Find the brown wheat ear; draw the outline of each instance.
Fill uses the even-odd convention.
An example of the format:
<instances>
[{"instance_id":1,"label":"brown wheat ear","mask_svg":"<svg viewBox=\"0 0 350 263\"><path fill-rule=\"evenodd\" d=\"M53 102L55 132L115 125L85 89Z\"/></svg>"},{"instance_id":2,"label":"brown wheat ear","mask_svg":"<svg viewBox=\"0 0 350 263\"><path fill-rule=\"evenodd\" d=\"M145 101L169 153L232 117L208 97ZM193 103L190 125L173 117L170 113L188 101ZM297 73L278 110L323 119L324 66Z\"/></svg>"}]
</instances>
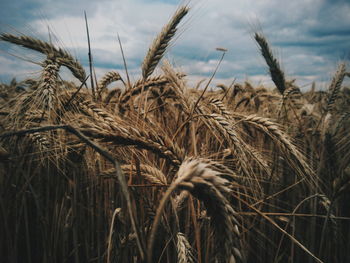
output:
<instances>
[{"instance_id":1,"label":"brown wheat ear","mask_svg":"<svg viewBox=\"0 0 350 263\"><path fill-rule=\"evenodd\" d=\"M286 89L285 82L284 72L282 71L280 66L279 63L276 58L274 58L273 54L265 37L259 33L255 33L254 37L260 47L262 56L263 56L269 68L270 74L273 81L280 92L282 94L283 94L285 89Z\"/></svg>"},{"instance_id":2,"label":"brown wheat ear","mask_svg":"<svg viewBox=\"0 0 350 263\"><path fill-rule=\"evenodd\" d=\"M46 55L51 58L55 58L57 62L61 65L65 66L71 71L74 76L82 82L85 80L86 76L85 70L79 62L70 54L65 50L61 48L57 48L53 45L44 41L28 36L18 36L10 34L0 34L0 40L15 44L26 48L34 50Z\"/></svg>"},{"instance_id":3,"label":"brown wheat ear","mask_svg":"<svg viewBox=\"0 0 350 263\"><path fill-rule=\"evenodd\" d=\"M163 56L168 46L170 41L174 36L177 30L177 26L185 15L188 13L189 9L187 6L181 6L176 12L171 19L167 25L165 25L159 35L156 37L148 51L148 52L142 64L142 75L144 80L148 78L153 72L155 68Z\"/></svg>"},{"instance_id":4,"label":"brown wheat ear","mask_svg":"<svg viewBox=\"0 0 350 263\"><path fill-rule=\"evenodd\" d=\"M194 261L194 259L191 251L191 247L186 237L183 233L179 232L177 234L177 247L178 259L178 263L193 263Z\"/></svg>"},{"instance_id":5,"label":"brown wheat ear","mask_svg":"<svg viewBox=\"0 0 350 263\"><path fill-rule=\"evenodd\" d=\"M334 107L335 101L337 98L343 81L346 73L346 70L345 63L341 63L339 66L337 71L332 80L331 84L329 88L329 95L327 105L327 112L331 112L332 111Z\"/></svg>"},{"instance_id":6,"label":"brown wheat ear","mask_svg":"<svg viewBox=\"0 0 350 263\"><path fill-rule=\"evenodd\" d=\"M214 249L217 262L243 262L244 258L240 249L240 233L238 228L239 222L238 223L237 213L233 208L230 202L228 201L232 192L231 183L219 172L213 167L213 163L208 163L204 160L199 158L189 158L182 163L178 171L178 177L170 186L164 195L159 205L150 236L148 251L148 262L153 262L153 250L154 240L163 210L172 193L177 189L187 190L194 196L203 202L211 218L211 226L213 230L215 241Z\"/></svg>"}]
</instances>

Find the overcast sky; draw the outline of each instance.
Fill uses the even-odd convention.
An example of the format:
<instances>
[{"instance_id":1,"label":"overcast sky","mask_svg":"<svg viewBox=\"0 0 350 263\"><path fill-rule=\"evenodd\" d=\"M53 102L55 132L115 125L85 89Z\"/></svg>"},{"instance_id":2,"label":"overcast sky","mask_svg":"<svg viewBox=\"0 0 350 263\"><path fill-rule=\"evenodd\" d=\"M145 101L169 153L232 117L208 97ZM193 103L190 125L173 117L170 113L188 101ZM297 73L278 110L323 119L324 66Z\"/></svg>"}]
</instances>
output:
<instances>
[{"instance_id":1,"label":"overcast sky","mask_svg":"<svg viewBox=\"0 0 350 263\"><path fill-rule=\"evenodd\" d=\"M223 82L228 84L235 78L239 81L248 80L256 84L270 84L266 66L252 37L253 30L262 30L272 46L275 54L280 60L288 79L296 78L298 84L307 87L314 81L326 86L340 60L348 61L350 56L350 1L344 0L204 0L197 1L192 0L188 5L192 8L179 27L179 33L165 56L177 67L191 76L192 81L207 78L212 74L221 56L215 47L225 47L228 51L216 75L216 82ZM120 35L129 69L134 80L140 76L140 65L153 39L177 8L183 1L171 0L12 0L1 0L0 17L0 31L14 33L16 31L48 41L50 30L54 43L67 49L79 59L88 71L87 39L83 11L87 11L94 63L98 77L109 70L116 70L124 74L123 65L117 40L117 32ZM20 79L36 76L40 69L38 66L9 55L8 53L39 62L44 58L34 52L28 52L21 48L14 48L11 44L0 43L0 81L8 81L15 76ZM70 74L62 72L66 78L70 78Z\"/></svg>"}]
</instances>

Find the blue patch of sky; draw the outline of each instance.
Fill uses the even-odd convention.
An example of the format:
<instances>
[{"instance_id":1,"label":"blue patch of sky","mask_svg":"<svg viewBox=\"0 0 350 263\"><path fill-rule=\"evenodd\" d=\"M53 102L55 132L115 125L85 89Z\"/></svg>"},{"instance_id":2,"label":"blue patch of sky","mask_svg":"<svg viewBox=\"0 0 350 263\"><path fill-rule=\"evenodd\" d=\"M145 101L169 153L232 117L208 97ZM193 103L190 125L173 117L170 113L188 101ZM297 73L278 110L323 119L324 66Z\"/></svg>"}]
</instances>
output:
<instances>
[{"instance_id":1,"label":"blue patch of sky","mask_svg":"<svg viewBox=\"0 0 350 263\"><path fill-rule=\"evenodd\" d=\"M38 1L34 1L12 0L10 1L6 1L1 3L0 14L0 22L3 26L7 26L9 25L13 26L31 21L35 15L34 14L41 5Z\"/></svg>"}]
</instances>

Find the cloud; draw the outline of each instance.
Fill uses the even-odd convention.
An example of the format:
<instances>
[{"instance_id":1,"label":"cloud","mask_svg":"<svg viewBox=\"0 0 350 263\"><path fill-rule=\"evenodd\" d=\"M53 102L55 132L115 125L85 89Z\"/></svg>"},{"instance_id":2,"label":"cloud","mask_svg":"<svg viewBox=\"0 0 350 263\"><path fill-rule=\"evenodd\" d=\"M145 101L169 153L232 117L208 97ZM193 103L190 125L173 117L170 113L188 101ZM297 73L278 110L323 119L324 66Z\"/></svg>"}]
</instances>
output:
<instances>
[{"instance_id":1,"label":"cloud","mask_svg":"<svg viewBox=\"0 0 350 263\"><path fill-rule=\"evenodd\" d=\"M350 5L349 1L301 0L288 1L284 0L257 1L249 0L205 0L197 2L191 1L192 10L180 26L179 31L166 56L189 75L193 75L196 80L211 76L222 54L214 49L221 46L229 50L215 77L220 81L231 81L234 77L239 81L250 80L256 82L270 83L266 66L252 37L252 32L261 28L271 44L274 52L280 60L288 79L296 78L301 86L315 81L322 82L328 81L338 61L349 58L350 24ZM93 53L96 70L99 76L110 69L124 72L122 59L117 40L117 33L120 35L129 69L134 74L140 74L140 66L149 46L156 35L174 12L181 1L171 0L119 0L88 1L78 0L72 4L69 0L53 1L35 0L27 1L14 0L5 4L0 13L0 23L5 22L21 29L26 22L32 29L30 33L47 40L48 25L57 37L57 44L66 48L78 57L87 69L88 64L87 49L87 40L83 15L83 9L87 11ZM5 72L7 77L15 65L10 63L1 65L0 75L4 78ZM137 79L137 75L132 78Z\"/></svg>"},{"instance_id":2,"label":"cloud","mask_svg":"<svg viewBox=\"0 0 350 263\"><path fill-rule=\"evenodd\" d=\"M32 78L36 79L39 76L40 72L40 67L37 65L32 64L22 60L15 60L8 56L0 56L0 65L8 65L5 67L1 67L1 69L0 82L5 81L3 82L8 81L16 77L17 79ZM14 76L14 68L16 73Z\"/></svg>"}]
</instances>

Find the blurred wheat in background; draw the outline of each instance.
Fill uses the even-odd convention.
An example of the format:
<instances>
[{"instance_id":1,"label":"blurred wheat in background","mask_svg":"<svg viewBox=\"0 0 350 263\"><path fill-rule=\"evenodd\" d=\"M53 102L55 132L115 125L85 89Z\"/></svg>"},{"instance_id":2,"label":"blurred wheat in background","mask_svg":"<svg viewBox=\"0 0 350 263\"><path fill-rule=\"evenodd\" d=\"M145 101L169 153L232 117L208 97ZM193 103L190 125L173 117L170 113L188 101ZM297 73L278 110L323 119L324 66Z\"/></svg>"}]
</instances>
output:
<instances>
[{"instance_id":1,"label":"blurred wheat in background","mask_svg":"<svg viewBox=\"0 0 350 263\"><path fill-rule=\"evenodd\" d=\"M343 80L349 76L345 63L340 63L328 90L321 91L314 87L305 93L284 74L265 36L258 32L254 36L276 88L254 87L248 82L213 87L209 80L203 90L186 83L186 72L179 72L162 58L175 34L179 24L189 11L187 5L179 8L152 43L142 64L142 76L136 81L124 80L119 71L108 72L99 80L87 75L78 60L65 50L30 36L2 33L0 40L44 54L40 78L0 85L0 210L1 262L231 262L350 262L349 196L350 172L350 89L342 86ZM76 83L60 78L61 67L67 67L76 79ZM153 72L159 64L161 73L157 75ZM92 78L92 88L87 85L87 78ZM219 48L223 59L227 49Z\"/></svg>"}]
</instances>

